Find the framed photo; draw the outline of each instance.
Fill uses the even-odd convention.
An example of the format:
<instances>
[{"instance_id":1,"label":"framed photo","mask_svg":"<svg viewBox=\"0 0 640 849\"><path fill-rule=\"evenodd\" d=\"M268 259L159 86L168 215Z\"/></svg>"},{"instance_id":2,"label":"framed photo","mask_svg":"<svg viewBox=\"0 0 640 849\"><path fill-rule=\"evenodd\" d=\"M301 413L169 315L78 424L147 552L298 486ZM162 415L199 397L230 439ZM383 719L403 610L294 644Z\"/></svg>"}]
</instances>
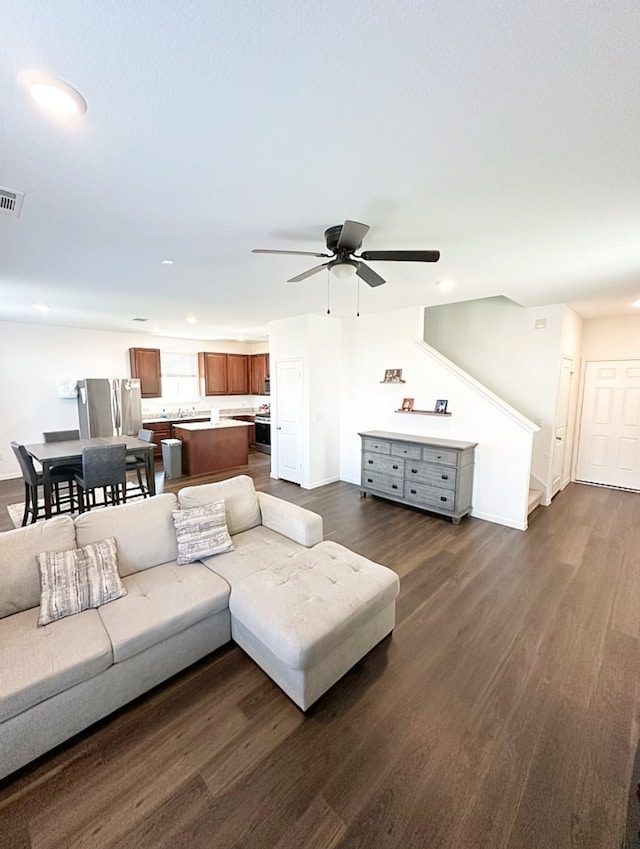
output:
<instances>
[{"instance_id":1,"label":"framed photo","mask_svg":"<svg viewBox=\"0 0 640 849\"><path fill-rule=\"evenodd\" d=\"M435 408L435 412L442 414L446 413L447 411L448 400L441 399L436 401Z\"/></svg>"},{"instance_id":2,"label":"framed photo","mask_svg":"<svg viewBox=\"0 0 640 849\"><path fill-rule=\"evenodd\" d=\"M404 398L402 404L402 411L409 412L413 411L414 405L414 398Z\"/></svg>"},{"instance_id":3,"label":"framed photo","mask_svg":"<svg viewBox=\"0 0 640 849\"><path fill-rule=\"evenodd\" d=\"M402 369L386 369L385 372L384 382L402 382Z\"/></svg>"}]
</instances>

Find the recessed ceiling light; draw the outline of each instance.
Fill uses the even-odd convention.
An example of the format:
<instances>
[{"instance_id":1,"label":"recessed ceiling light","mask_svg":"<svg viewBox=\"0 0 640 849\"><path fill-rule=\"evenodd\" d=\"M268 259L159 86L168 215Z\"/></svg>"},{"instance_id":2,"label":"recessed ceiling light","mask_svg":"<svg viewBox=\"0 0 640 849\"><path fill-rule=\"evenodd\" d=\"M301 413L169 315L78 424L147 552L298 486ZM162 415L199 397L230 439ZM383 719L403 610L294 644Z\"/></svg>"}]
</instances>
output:
<instances>
[{"instance_id":1,"label":"recessed ceiling light","mask_svg":"<svg viewBox=\"0 0 640 849\"><path fill-rule=\"evenodd\" d=\"M190 324L194 324L198 323L198 319L196 317L192 316L188 316L186 319L186 321Z\"/></svg>"},{"instance_id":2,"label":"recessed ceiling light","mask_svg":"<svg viewBox=\"0 0 640 849\"><path fill-rule=\"evenodd\" d=\"M633 302L632 305L635 308L640 308L640 299Z\"/></svg>"},{"instance_id":3,"label":"recessed ceiling light","mask_svg":"<svg viewBox=\"0 0 640 849\"><path fill-rule=\"evenodd\" d=\"M36 311L44 313L50 310L51 308L49 305L41 303L36 303L38 304L33 304L33 307Z\"/></svg>"},{"instance_id":4,"label":"recessed ceiling light","mask_svg":"<svg viewBox=\"0 0 640 849\"><path fill-rule=\"evenodd\" d=\"M66 82L34 71L28 71L19 74L19 81L29 92L32 98L42 107L57 114L64 115L83 115L87 109L87 103L80 93Z\"/></svg>"},{"instance_id":5,"label":"recessed ceiling light","mask_svg":"<svg viewBox=\"0 0 640 849\"><path fill-rule=\"evenodd\" d=\"M443 291L447 291L455 287L456 283L454 279L444 279L442 280L436 281L436 285L439 289Z\"/></svg>"},{"instance_id":6,"label":"recessed ceiling light","mask_svg":"<svg viewBox=\"0 0 640 849\"><path fill-rule=\"evenodd\" d=\"M163 259L162 262L163 265L173 265L174 263L175 262L171 259Z\"/></svg>"}]
</instances>

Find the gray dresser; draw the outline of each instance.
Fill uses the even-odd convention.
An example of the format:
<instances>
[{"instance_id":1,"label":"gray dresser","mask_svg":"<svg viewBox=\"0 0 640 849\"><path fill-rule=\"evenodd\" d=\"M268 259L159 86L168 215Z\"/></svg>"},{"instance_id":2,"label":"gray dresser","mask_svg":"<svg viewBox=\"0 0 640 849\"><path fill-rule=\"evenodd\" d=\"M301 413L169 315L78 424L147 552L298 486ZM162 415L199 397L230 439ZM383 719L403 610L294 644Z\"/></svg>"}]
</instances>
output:
<instances>
[{"instance_id":1,"label":"gray dresser","mask_svg":"<svg viewBox=\"0 0 640 849\"><path fill-rule=\"evenodd\" d=\"M371 494L451 517L454 524L458 524L462 517L470 513L473 485L474 451L477 443L464 442L379 431L360 432L362 441L361 492L363 496Z\"/></svg>"}]
</instances>

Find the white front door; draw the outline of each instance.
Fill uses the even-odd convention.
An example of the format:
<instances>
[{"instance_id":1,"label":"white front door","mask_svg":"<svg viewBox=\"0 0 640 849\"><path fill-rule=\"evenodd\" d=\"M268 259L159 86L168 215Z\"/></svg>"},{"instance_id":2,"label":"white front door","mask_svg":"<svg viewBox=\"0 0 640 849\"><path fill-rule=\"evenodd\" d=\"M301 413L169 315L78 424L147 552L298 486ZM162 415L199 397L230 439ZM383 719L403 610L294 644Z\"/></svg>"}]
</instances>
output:
<instances>
[{"instance_id":1,"label":"white front door","mask_svg":"<svg viewBox=\"0 0 640 849\"><path fill-rule=\"evenodd\" d=\"M569 413L573 367L573 358L566 356L562 356L558 405L556 423L555 441L553 453L552 478L552 497L570 481L570 465L567 450L567 435L569 420Z\"/></svg>"},{"instance_id":2,"label":"white front door","mask_svg":"<svg viewBox=\"0 0 640 849\"><path fill-rule=\"evenodd\" d=\"M300 359L276 362L275 402L276 421L271 424L276 426L272 431L272 443L275 434L277 473L277 477L300 484L302 480L302 417L303 405L302 382L302 364Z\"/></svg>"},{"instance_id":3,"label":"white front door","mask_svg":"<svg viewBox=\"0 0 640 849\"><path fill-rule=\"evenodd\" d=\"M581 420L576 477L579 481L640 490L640 360L587 362Z\"/></svg>"}]
</instances>

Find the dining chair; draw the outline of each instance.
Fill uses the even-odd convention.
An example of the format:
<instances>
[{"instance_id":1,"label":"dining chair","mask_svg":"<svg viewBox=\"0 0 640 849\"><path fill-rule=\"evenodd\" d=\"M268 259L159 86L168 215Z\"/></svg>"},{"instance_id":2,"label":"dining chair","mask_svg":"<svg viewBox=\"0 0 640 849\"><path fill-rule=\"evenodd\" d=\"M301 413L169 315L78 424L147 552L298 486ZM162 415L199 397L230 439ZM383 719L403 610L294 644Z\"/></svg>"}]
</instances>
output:
<instances>
[{"instance_id":1,"label":"dining chair","mask_svg":"<svg viewBox=\"0 0 640 849\"><path fill-rule=\"evenodd\" d=\"M78 501L80 514L90 510L92 506L98 506L95 493L97 489L103 489L104 505L126 503L126 444L114 444L85 447L82 451L82 472L75 474L75 480L78 490Z\"/></svg>"},{"instance_id":2,"label":"dining chair","mask_svg":"<svg viewBox=\"0 0 640 849\"><path fill-rule=\"evenodd\" d=\"M137 478L137 486L129 488L127 492L128 497L149 497L148 481L143 482L142 475L142 470L146 470L146 460L144 455L134 455L127 458L126 465L127 472L135 471ZM152 444L155 433L153 430L144 428L139 430L137 435L139 439Z\"/></svg>"},{"instance_id":3,"label":"dining chair","mask_svg":"<svg viewBox=\"0 0 640 849\"><path fill-rule=\"evenodd\" d=\"M35 523L39 516L40 507L38 497L38 488L43 485L43 474L37 471L34 465L33 459L23 444L12 441L11 445L21 470L25 487L25 504L22 522L22 526L26 526L29 515L31 515L31 523ZM51 471L51 482L53 490L54 502L57 513L68 512L73 512L75 504L74 495L74 472L64 467L54 467ZM62 496L59 489L59 483L68 483L68 496ZM67 510L61 509L64 504L69 505ZM44 508L42 504L42 510L44 515Z\"/></svg>"},{"instance_id":4,"label":"dining chair","mask_svg":"<svg viewBox=\"0 0 640 849\"><path fill-rule=\"evenodd\" d=\"M78 429L71 429L69 430L63 430L43 432L43 438L45 443L51 443L72 440L76 440L80 438L80 433ZM67 469L71 470L71 474L81 471L81 463L67 462L63 462L59 464L53 464L52 468L59 469Z\"/></svg>"},{"instance_id":5,"label":"dining chair","mask_svg":"<svg viewBox=\"0 0 640 849\"><path fill-rule=\"evenodd\" d=\"M63 430L43 432L43 438L45 443L72 440L76 440L80 438L79 430L75 429L73 430Z\"/></svg>"}]
</instances>

